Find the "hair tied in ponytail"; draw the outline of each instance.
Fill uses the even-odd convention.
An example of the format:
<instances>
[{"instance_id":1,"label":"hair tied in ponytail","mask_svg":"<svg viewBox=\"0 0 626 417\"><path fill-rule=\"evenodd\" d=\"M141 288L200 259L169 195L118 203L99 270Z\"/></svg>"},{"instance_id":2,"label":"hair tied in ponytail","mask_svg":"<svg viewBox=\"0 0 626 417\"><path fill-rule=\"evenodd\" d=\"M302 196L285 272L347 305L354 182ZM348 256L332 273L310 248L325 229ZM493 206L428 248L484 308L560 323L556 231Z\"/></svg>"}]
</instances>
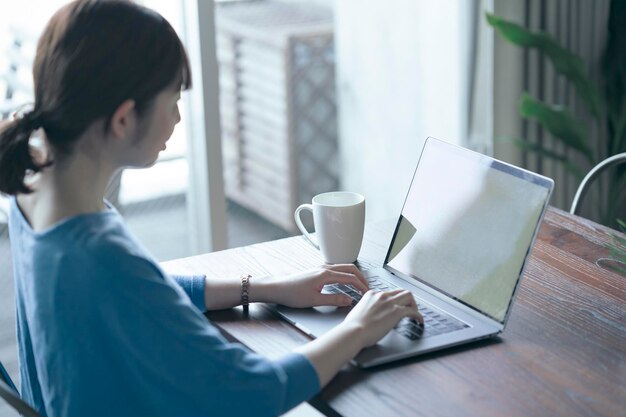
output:
<instances>
[{"instance_id":1,"label":"hair tied in ponytail","mask_svg":"<svg viewBox=\"0 0 626 417\"><path fill-rule=\"evenodd\" d=\"M15 115L13 120L0 129L0 192L5 194L14 195L21 193L26 194L32 192L29 186L24 182L26 175L36 173L51 165L51 161L40 163L35 161L31 152L30 139L36 129L41 128L41 113L34 111L30 111L20 115L19 113Z\"/></svg>"},{"instance_id":2,"label":"hair tied in ponytail","mask_svg":"<svg viewBox=\"0 0 626 417\"><path fill-rule=\"evenodd\" d=\"M18 119L18 122L24 124L25 129L32 132L42 127L41 118L39 113L35 111L29 111L23 115L21 119Z\"/></svg>"}]
</instances>

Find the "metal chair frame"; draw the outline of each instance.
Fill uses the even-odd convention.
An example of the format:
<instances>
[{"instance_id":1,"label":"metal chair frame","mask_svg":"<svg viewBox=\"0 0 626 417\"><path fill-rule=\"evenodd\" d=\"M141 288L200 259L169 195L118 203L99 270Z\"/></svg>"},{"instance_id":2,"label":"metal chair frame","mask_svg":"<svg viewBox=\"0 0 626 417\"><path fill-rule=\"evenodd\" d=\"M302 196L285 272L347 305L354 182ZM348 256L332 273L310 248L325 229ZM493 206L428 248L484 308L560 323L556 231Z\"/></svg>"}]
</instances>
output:
<instances>
[{"instance_id":1,"label":"metal chair frame","mask_svg":"<svg viewBox=\"0 0 626 417\"><path fill-rule=\"evenodd\" d=\"M581 202L593 180L609 167L623 163L626 163L626 151L612 156L604 160L592 168L582 181L577 190L570 210L570 214L578 214L581 204Z\"/></svg>"},{"instance_id":2,"label":"metal chair frame","mask_svg":"<svg viewBox=\"0 0 626 417\"><path fill-rule=\"evenodd\" d=\"M16 410L21 415L27 417L41 417L41 415L36 411L21 398L18 391L5 368L0 361L0 397Z\"/></svg>"}]
</instances>

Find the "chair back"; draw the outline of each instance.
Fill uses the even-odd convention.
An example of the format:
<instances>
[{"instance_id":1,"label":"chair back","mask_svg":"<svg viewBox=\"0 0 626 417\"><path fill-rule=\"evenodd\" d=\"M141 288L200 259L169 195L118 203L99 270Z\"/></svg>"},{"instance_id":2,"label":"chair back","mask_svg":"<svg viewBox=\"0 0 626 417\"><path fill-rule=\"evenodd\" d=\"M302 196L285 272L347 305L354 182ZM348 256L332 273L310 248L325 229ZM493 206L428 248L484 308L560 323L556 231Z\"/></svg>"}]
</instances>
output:
<instances>
[{"instance_id":1,"label":"chair back","mask_svg":"<svg viewBox=\"0 0 626 417\"><path fill-rule=\"evenodd\" d=\"M1 362L0 363L0 397L19 413L26 417L42 417L33 408L20 398L19 394L13 382Z\"/></svg>"},{"instance_id":2,"label":"chair back","mask_svg":"<svg viewBox=\"0 0 626 417\"><path fill-rule=\"evenodd\" d=\"M6 384L12 389L16 392L18 392L18 391L11 378L10 377L1 361L0 364L0 381L4 382Z\"/></svg>"},{"instance_id":3,"label":"chair back","mask_svg":"<svg viewBox=\"0 0 626 417\"><path fill-rule=\"evenodd\" d=\"M620 153L607 158L592 168L584 178L579 186L577 190L570 209L570 214L578 214L581 204L581 202L593 180L599 176L602 172L612 166L624 163L626 163L626 152L624 153Z\"/></svg>"}]
</instances>

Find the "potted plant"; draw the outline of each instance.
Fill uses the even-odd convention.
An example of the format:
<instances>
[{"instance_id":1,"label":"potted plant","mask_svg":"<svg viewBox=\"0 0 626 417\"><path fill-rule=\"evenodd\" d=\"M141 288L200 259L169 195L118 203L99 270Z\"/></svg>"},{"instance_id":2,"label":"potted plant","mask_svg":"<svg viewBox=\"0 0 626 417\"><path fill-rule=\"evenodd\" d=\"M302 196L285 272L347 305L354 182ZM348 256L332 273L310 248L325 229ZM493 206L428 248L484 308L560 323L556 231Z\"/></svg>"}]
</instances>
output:
<instances>
[{"instance_id":1,"label":"potted plant","mask_svg":"<svg viewBox=\"0 0 626 417\"><path fill-rule=\"evenodd\" d=\"M597 124L600 135L592 138L589 133L589 126L582 121L575 118L569 109L561 105L543 102L527 93L523 93L519 101L519 111L522 117L535 120L558 141L572 152L566 154L547 148L540 144L528 142L525 138L513 140L520 148L544 158L555 160L564 165L565 168L581 181L587 171L603 160L618 153L626 152L626 1L612 0L610 7L607 42L601 66L603 85L595 85L591 80L580 57L560 45L548 33L531 31L519 25L491 14L486 14L487 21L504 39L518 46L536 49L551 62L556 72L564 76L573 86L591 116L592 123ZM600 208L602 215L601 222L617 229L617 212L626 201L626 165L621 165L611 171L608 183L608 204ZM576 159L566 156L570 154L577 154L583 157Z\"/></svg>"}]
</instances>

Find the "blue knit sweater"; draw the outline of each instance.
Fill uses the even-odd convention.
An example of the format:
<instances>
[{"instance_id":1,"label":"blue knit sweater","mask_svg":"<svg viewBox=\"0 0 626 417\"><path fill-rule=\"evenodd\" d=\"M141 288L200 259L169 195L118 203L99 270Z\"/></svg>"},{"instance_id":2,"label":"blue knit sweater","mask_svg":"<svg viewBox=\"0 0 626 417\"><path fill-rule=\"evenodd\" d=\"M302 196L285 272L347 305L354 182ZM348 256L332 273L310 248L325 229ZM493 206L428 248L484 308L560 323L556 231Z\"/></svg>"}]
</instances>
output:
<instances>
[{"instance_id":1,"label":"blue knit sweater","mask_svg":"<svg viewBox=\"0 0 626 417\"><path fill-rule=\"evenodd\" d=\"M119 213L113 209L69 218L39 233L32 229L13 198L9 225L14 265L18 340L22 396L44 416L272 416L281 414L319 391L319 379L310 362L301 354L289 354L277 360L269 360L251 352L239 344L229 343L204 316L204 276L171 277L164 273L147 252L128 231Z\"/></svg>"}]
</instances>

